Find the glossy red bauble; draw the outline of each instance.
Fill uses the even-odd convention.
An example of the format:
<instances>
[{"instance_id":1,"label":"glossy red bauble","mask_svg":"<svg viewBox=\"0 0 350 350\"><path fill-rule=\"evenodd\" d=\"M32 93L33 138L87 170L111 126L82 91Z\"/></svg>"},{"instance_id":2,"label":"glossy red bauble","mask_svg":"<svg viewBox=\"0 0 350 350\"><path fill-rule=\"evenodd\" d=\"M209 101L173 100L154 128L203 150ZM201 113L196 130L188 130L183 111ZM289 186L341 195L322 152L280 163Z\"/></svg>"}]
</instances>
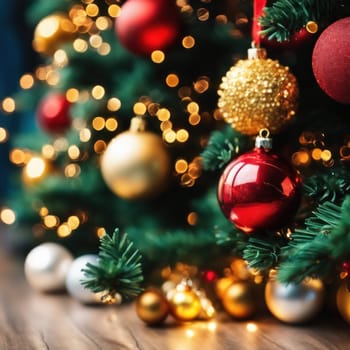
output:
<instances>
[{"instance_id":1,"label":"glossy red bauble","mask_svg":"<svg viewBox=\"0 0 350 350\"><path fill-rule=\"evenodd\" d=\"M66 98L64 94L58 93L50 93L42 99L38 106L37 113L37 120L40 127L45 131L49 133L62 133L70 127L71 123L71 119L69 111L70 107L70 102Z\"/></svg>"},{"instance_id":2,"label":"glossy red bauble","mask_svg":"<svg viewBox=\"0 0 350 350\"><path fill-rule=\"evenodd\" d=\"M282 158L261 148L255 148L253 151L246 153L229 163L221 176L218 186L218 200L224 214L236 227L249 234L255 231L260 231L270 229L277 229L286 225L294 216L299 206L301 195L301 180L299 176L291 166Z\"/></svg>"},{"instance_id":3,"label":"glossy red bauble","mask_svg":"<svg viewBox=\"0 0 350 350\"><path fill-rule=\"evenodd\" d=\"M320 87L326 94L339 103L350 104L350 32L350 16L339 20L327 27L321 34L317 40L313 50L312 59L312 67L315 78Z\"/></svg>"},{"instance_id":4,"label":"glossy red bauble","mask_svg":"<svg viewBox=\"0 0 350 350\"><path fill-rule=\"evenodd\" d=\"M173 0L128 0L122 5L120 15L116 18L115 25L115 31L122 45L131 52L140 55L149 55L155 50L164 50L175 43L181 31L181 23L178 9Z\"/></svg>"}]
</instances>

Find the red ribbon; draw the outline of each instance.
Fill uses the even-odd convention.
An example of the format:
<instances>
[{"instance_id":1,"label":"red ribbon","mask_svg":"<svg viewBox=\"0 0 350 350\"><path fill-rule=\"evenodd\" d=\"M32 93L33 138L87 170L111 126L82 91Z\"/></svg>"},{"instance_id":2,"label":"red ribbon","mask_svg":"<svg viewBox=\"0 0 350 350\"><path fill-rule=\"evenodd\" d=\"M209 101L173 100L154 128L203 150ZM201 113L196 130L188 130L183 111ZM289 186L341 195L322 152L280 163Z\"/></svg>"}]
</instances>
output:
<instances>
[{"instance_id":1,"label":"red ribbon","mask_svg":"<svg viewBox=\"0 0 350 350\"><path fill-rule=\"evenodd\" d=\"M259 18L263 15L263 10L266 5L267 1L268 0L254 0L253 16L252 29L252 38L254 43L256 47L260 46L261 38L259 34L260 30L261 30L261 26L259 22Z\"/></svg>"}]
</instances>

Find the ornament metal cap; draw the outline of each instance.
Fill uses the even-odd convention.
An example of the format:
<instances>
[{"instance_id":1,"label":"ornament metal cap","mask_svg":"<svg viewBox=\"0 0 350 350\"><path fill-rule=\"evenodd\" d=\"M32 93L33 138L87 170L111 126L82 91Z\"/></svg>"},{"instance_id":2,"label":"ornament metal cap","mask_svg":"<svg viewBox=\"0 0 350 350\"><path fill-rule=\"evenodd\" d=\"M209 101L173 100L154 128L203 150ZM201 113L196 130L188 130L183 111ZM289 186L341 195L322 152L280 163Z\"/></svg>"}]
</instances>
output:
<instances>
[{"instance_id":1,"label":"ornament metal cap","mask_svg":"<svg viewBox=\"0 0 350 350\"><path fill-rule=\"evenodd\" d=\"M263 48L257 47L253 47L248 49L248 59L266 59L267 57L267 51Z\"/></svg>"},{"instance_id":2,"label":"ornament metal cap","mask_svg":"<svg viewBox=\"0 0 350 350\"><path fill-rule=\"evenodd\" d=\"M259 134L256 138L255 143L255 147L258 148L271 149L272 147L272 138L268 137L270 136L270 134L269 130L265 128L260 130Z\"/></svg>"},{"instance_id":3,"label":"ornament metal cap","mask_svg":"<svg viewBox=\"0 0 350 350\"><path fill-rule=\"evenodd\" d=\"M140 132L145 131L146 127L146 123L145 119L141 116L137 116L139 115L135 116L131 119L129 130L133 132Z\"/></svg>"}]
</instances>

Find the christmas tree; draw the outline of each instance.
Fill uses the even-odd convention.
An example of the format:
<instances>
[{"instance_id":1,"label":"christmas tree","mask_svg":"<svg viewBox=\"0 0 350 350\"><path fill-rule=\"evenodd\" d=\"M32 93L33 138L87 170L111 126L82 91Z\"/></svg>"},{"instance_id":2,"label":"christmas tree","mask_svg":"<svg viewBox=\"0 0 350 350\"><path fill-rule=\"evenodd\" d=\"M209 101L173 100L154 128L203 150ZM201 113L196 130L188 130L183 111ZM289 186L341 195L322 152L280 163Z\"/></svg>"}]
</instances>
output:
<instances>
[{"instance_id":1,"label":"christmas tree","mask_svg":"<svg viewBox=\"0 0 350 350\"><path fill-rule=\"evenodd\" d=\"M122 1L52 1L37 0L29 3L27 11L28 26L33 30L33 48L41 60L33 72L22 75L18 93L2 102L4 112L31 110L36 129L11 137L10 159L19 169L13 177L14 189L6 204L16 218L12 226L17 233L11 235L17 246L26 250L45 242L54 242L66 247L76 257L97 252L101 242L100 265L87 264L85 285L95 293L109 290L108 297L112 299L119 293L125 297L138 295L142 278L146 285L159 283L160 276L176 281L178 293L188 293L195 289L191 281L199 276L207 283L214 279L225 310L237 318L251 316L254 282L263 281L267 305L275 317L290 323L302 322L312 317L321 307L325 285L339 285L338 309L348 322L350 313L342 308L349 293L343 291L350 270L349 191L350 178L348 174L349 146L349 54L350 6L341 0L211 1L130 0ZM278 290L292 287L304 309L293 315L278 307ZM193 315L181 314L175 291L171 301L173 315L182 321L197 317L204 306L191 300ZM233 288L250 300L240 312ZM314 304L304 306L303 290L314 295ZM118 230L127 233L127 237L118 235ZM164 319L159 315L149 323Z\"/></svg>"}]
</instances>

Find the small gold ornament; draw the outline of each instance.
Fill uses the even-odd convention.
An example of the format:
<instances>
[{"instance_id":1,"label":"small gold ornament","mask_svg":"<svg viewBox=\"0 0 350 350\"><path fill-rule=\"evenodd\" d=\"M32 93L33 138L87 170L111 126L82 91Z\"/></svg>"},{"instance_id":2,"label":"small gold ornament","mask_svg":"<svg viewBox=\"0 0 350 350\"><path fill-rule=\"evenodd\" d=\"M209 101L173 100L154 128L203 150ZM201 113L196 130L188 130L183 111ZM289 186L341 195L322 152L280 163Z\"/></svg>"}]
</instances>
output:
<instances>
[{"instance_id":1,"label":"small gold ornament","mask_svg":"<svg viewBox=\"0 0 350 350\"><path fill-rule=\"evenodd\" d=\"M288 284L279 283L273 276L267 283L265 289L265 302L271 314L281 321L291 324L297 324L304 323L312 319L319 312L323 305L325 292L323 282L318 279L306 279L299 284L290 283Z\"/></svg>"},{"instance_id":2,"label":"small gold ornament","mask_svg":"<svg viewBox=\"0 0 350 350\"><path fill-rule=\"evenodd\" d=\"M225 292L221 300L223 306L226 312L235 318L240 319L245 319L251 317L256 311L257 307L251 283L244 281L235 282L228 287Z\"/></svg>"},{"instance_id":3,"label":"small gold ornament","mask_svg":"<svg viewBox=\"0 0 350 350\"><path fill-rule=\"evenodd\" d=\"M136 312L139 318L147 324L150 325L156 325L162 323L167 317L169 313L169 304L162 292L156 289L148 289L139 295L136 301Z\"/></svg>"},{"instance_id":4,"label":"small gold ornament","mask_svg":"<svg viewBox=\"0 0 350 350\"><path fill-rule=\"evenodd\" d=\"M267 128L272 133L277 133L283 129L292 119L296 113L298 102L299 91L296 78L290 71L288 67L281 65L277 60L266 59L266 51L261 48L253 48L248 50L248 59L244 60L240 60L233 66L229 70L223 78L218 91L219 98L218 105L220 111L225 122L232 125L235 130L247 135L257 135L261 129Z\"/></svg>"},{"instance_id":5,"label":"small gold ornament","mask_svg":"<svg viewBox=\"0 0 350 350\"><path fill-rule=\"evenodd\" d=\"M194 289L185 280L179 284L170 296L169 302L170 306L170 311L174 318L178 320L183 322L195 320L200 314L202 310L202 307L200 298Z\"/></svg>"},{"instance_id":6,"label":"small gold ornament","mask_svg":"<svg viewBox=\"0 0 350 350\"><path fill-rule=\"evenodd\" d=\"M56 13L43 18L37 25L34 32L33 45L34 50L39 53L46 55L52 55L63 43L71 41L75 38L76 34L76 27L66 15L62 13Z\"/></svg>"},{"instance_id":7,"label":"small gold ornament","mask_svg":"<svg viewBox=\"0 0 350 350\"><path fill-rule=\"evenodd\" d=\"M101 158L101 169L102 175L107 185L119 197L130 200L139 199L145 199L156 196L165 188L168 183L170 175L170 156L160 136L154 133L145 131L145 121L140 117L134 117L131 121L130 130L121 133L111 140Z\"/></svg>"},{"instance_id":8,"label":"small gold ornament","mask_svg":"<svg viewBox=\"0 0 350 350\"><path fill-rule=\"evenodd\" d=\"M336 294L336 302L337 308L341 316L346 322L350 324L350 298L349 283L348 279L345 279L340 285Z\"/></svg>"}]
</instances>

